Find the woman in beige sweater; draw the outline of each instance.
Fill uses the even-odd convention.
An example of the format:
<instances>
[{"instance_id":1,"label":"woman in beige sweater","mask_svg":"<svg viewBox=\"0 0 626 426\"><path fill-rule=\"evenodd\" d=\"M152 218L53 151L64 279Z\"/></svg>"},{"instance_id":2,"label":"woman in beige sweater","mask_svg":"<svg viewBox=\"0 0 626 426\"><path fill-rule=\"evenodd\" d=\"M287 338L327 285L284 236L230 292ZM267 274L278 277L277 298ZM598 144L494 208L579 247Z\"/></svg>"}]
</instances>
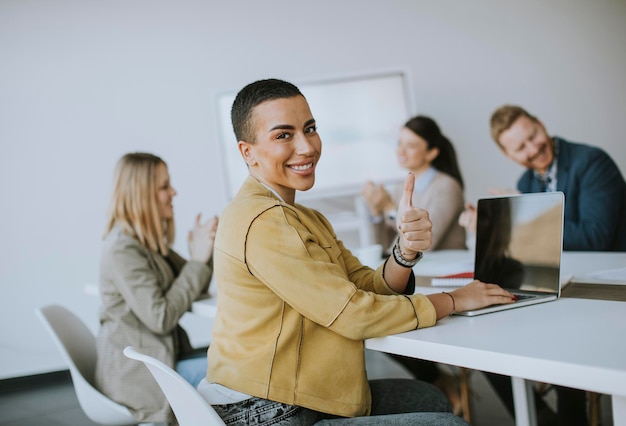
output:
<instances>
[{"instance_id":1,"label":"woman in beige sweater","mask_svg":"<svg viewBox=\"0 0 626 426\"><path fill-rule=\"evenodd\" d=\"M408 120L400 131L397 150L398 162L405 169L415 174L416 181L412 197L413 205L428 211L432 226L432 243L429 250L465 249L466 236L464 228L458 224L458 219L464 208L463 182L453 145L443 133L433 119L419 115ZM402 192L402 185L397 185L390 195L383 185L367 182L363 189L362 194L370 210L375 233L376 242L390 249L391 244L398 234L395 221L397 204ZM461 414L461 400L458 380L438 368L436 363L397 355L389 355L407 369L414 377L434 384L444 391L452 403L455 414Z\"/></svg>"},{"instance_id":2,"label":"woman in beige sweater","mask_svg":"<svg viewBox=\"0 0 626 426\"><path fill-rule=\"evenodd\" d=\"M442 132L434 120L425 116L416 116L407 121L400 131L397 151L398 161L401 167L413 173L416 178L412 199L413 205L428 211L432 226L432 244L429 250L465 249L465 229L458 224L458 219L464 208L463 182L453 145ZM398 232L395 223L397 205L403 187L399 183L390 194L383 185L367 182L364 186L362 194L370 210L375 227L376 241L386 247L390 247Z\"/></svg>"}]
</instances>

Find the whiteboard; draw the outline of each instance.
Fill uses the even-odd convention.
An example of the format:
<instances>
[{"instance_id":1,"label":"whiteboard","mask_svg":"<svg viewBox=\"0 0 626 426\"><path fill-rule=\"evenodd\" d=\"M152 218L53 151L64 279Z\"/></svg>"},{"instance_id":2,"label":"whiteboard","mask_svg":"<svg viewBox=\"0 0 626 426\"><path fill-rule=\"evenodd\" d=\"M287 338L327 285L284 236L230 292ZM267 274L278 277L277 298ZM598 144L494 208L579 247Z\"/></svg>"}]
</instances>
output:
<instances>
[{"instance_id":1,"label":"whiteboard","mask_svg":"<svg viewBox=\"0 0 626 426\"><path fill-rule=\"evenodd\" d=\"M367 180L383 183L395 182L404 178L406 172L398 166L396 149L399 130L411 115L406 73L399 71L372 75L365 75L313 82L295 83L306 98L316 122L322 145L322 155L316 170L316 181L314 187L305 193L299 193L299 199L332 196L343 193L354 193L359 191ZM230 110L237 92L218 94L217 103L220 147L224 166L227 194L231 198L236 194L248 174L247 168L239 153L230 118Z\"/></svg>"}]
</instances>

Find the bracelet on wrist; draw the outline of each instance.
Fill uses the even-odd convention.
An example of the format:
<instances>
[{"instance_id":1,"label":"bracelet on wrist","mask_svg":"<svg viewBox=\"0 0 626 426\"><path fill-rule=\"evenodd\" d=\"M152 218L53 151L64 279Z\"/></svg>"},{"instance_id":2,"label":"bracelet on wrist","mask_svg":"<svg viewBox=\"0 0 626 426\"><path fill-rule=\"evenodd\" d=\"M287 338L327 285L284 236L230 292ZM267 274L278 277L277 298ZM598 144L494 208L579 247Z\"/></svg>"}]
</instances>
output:
<instances>
[{"instance_id":1,"label":"bracelet on wrist","mask_svg":"<svg viewBox=\"0 0 626 426\"><path fill-rule=\"evenodd\" d=\"M455 313L456 309L455 304L455 300L452 294L451 294L447 292L443 292L441 293L446 294L451 297L452 303L452 312L451 310L450 315L454 313Z\"/></svg>"},{"instance_id":2,"label":"bracelet on wrist","mask_svg":"<svg viewBox=\"0 0 626 426\"><path fill-rule=\"evenodd\" d=\"M423 256L423 252L418 252L415 259L406 259L400 249L399 244L399 236L393 247L392 254L396 263L401 266L407 268L411 268L419 262Z\"/></svg>"}]
</instances>

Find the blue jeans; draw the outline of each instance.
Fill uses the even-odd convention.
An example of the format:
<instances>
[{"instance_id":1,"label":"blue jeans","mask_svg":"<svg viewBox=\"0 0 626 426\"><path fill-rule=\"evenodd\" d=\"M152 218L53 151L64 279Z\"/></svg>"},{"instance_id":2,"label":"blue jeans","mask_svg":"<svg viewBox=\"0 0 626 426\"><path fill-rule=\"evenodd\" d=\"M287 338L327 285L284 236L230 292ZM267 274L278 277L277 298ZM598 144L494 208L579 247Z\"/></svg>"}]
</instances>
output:
<instances>
[{"instance_id":1,"label":"blue jeans","mask_svg":"<svg viewBox=\"0 0 626 426\"><path fill-rule=\"evenodd\" d=\"M188 382L196 389L201 380L206 377L207 367L207 356L206 349L197 350L178 360L175 366L175 370Z\"/></svg>"},{"instance_id":2,"label":"blue jeans","mask_svg":"<svg viewBox=\"0 0 626 426\"><path fill-rule=\"evenodd\" d=\"M212 406L227 425L283 426L340 425L368 426L373 425L426 425L441 426L468 425L461 418L452 414L448 400L436 387L424 382L408 379L384 379L370 381L372 400L371 416L366 417L344 418L296 406L289 405L254 397L238 403Z\"/></svg>"}]
</instances>

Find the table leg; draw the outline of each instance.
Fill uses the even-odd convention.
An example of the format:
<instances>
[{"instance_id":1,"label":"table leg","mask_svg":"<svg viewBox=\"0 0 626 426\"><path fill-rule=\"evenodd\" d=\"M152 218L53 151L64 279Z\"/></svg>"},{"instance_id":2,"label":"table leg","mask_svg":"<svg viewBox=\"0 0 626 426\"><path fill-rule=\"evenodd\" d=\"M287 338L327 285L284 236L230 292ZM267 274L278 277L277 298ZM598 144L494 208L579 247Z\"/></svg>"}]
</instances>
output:
<instances>
[{"instance_id":1,"label":"table leg","mask_svg":"<svg viewBox=\"0 0 626 426\"><path fill-rule=\"evenodd\" d=\"M612 398L613 423L616 426L626 426L626 397L613 395Z\"/></svg>"},{"instance_id":2,"label":"table leg","mask_svg":"<svg viewBox=\"0 0 626 426\"><path fill-rule=\"evenodd\" d=\"M519 377L512 377L513 396L514 402L516 422L516 426L536 426L536 416L534 400L533 387L531 382Z\"/></svg>"}]
</instances>

